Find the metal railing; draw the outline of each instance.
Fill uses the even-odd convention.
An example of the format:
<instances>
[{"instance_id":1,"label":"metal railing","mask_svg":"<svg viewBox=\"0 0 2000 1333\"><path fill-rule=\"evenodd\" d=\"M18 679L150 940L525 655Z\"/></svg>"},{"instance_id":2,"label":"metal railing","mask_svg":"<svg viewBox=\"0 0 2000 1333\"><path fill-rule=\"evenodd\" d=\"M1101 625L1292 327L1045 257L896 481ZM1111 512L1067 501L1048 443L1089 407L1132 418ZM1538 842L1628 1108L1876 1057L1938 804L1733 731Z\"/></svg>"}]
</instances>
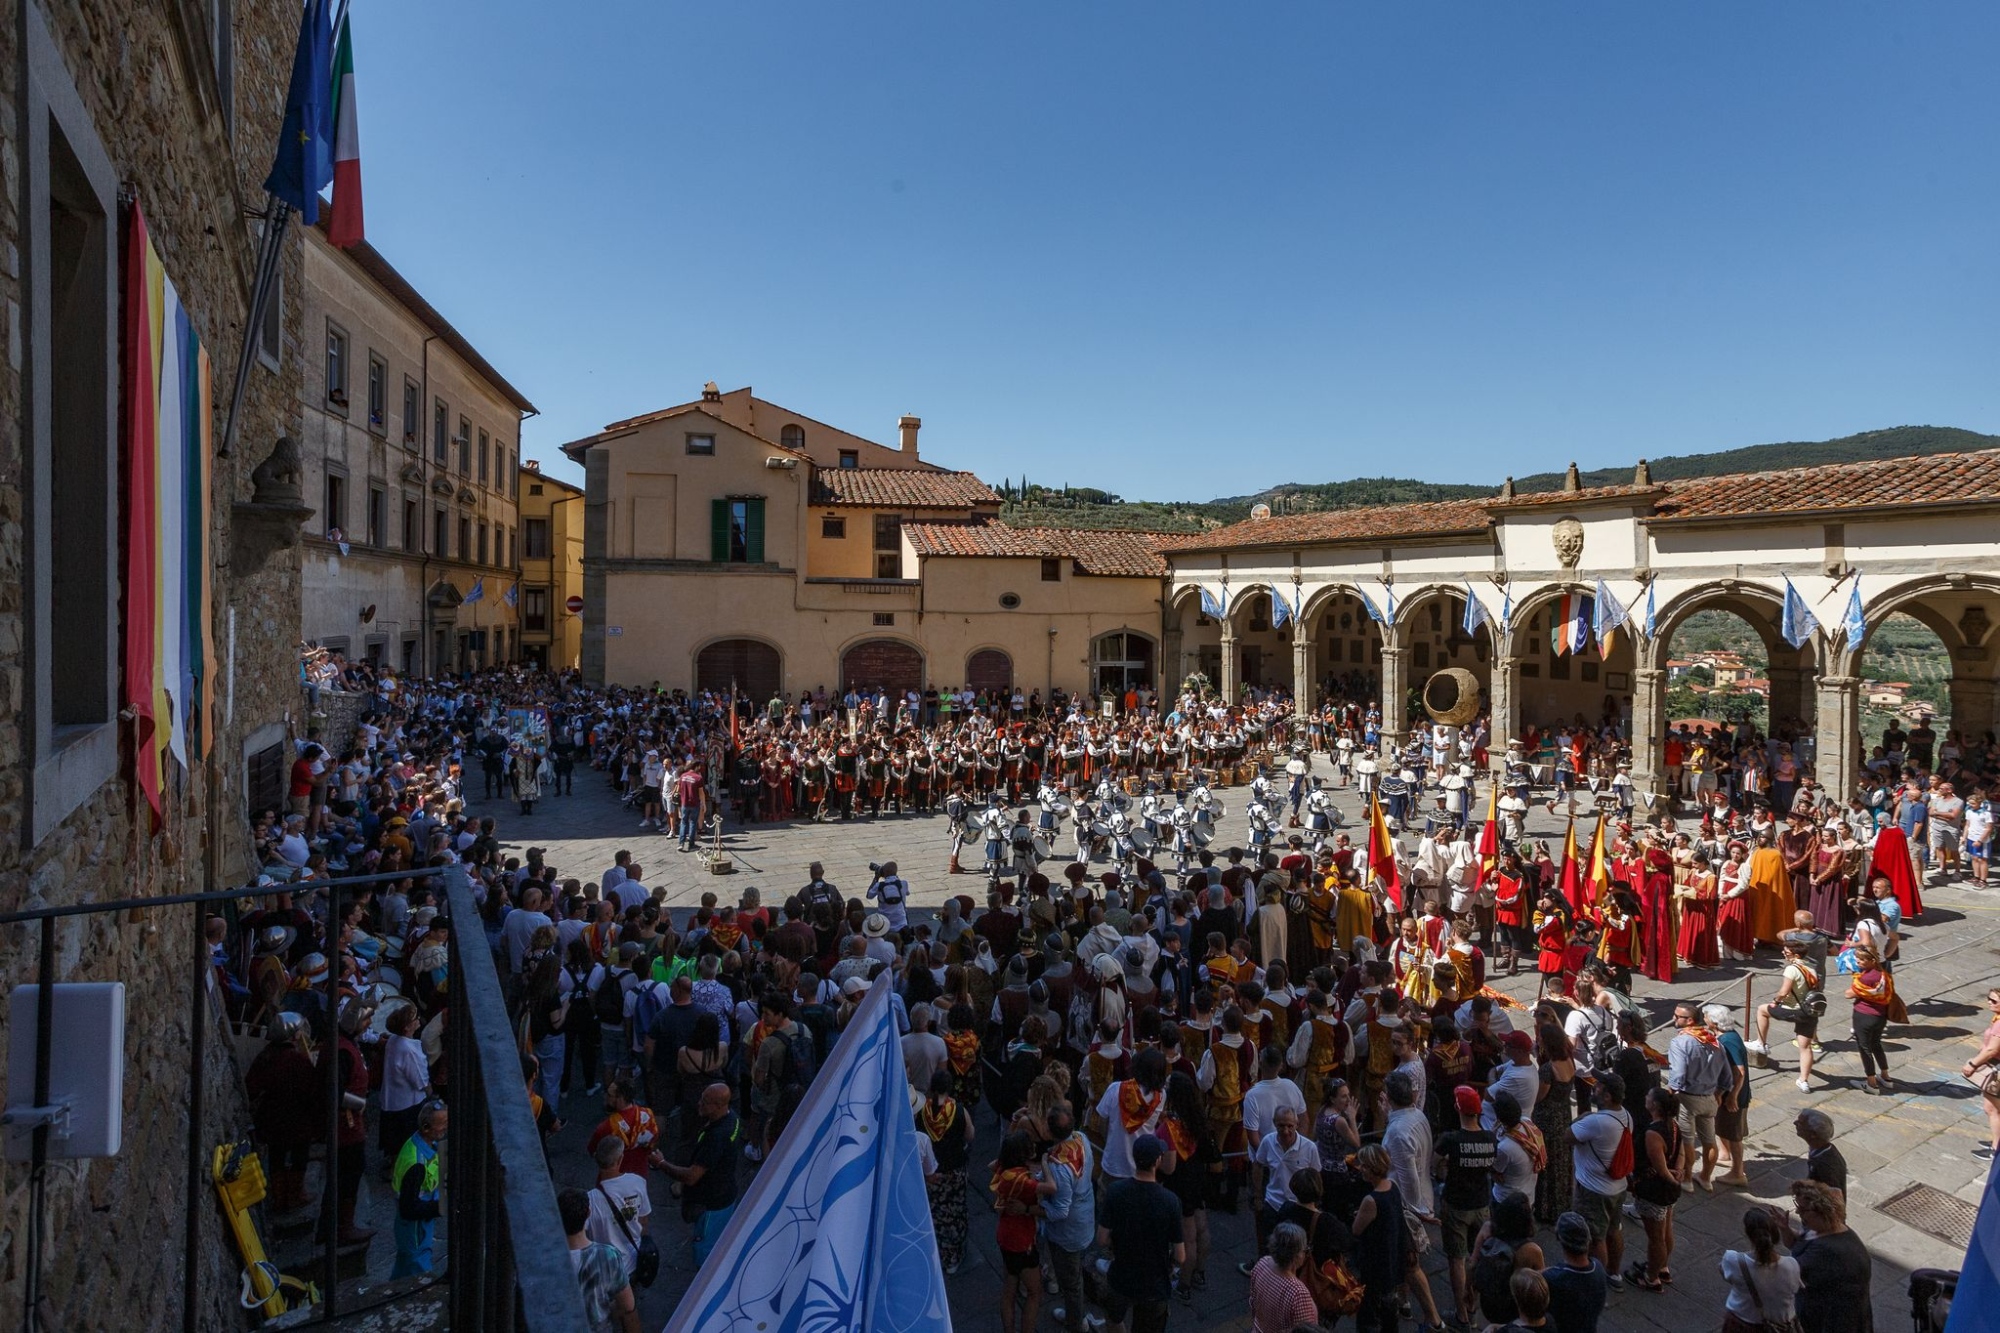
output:
<instances>
[{"instance_id":1,"label":"metal railing","mask_svg":"<svg viewBox=\"0 0 2000 1333\"><path fill-rule=\"evenodd\" d=\"M212 1212L211 1147L204 1134L208 1029L219 1018L209 997L212 962L204 931L211 906L281 892L326 892L329 924L340 920L343 896L360 886L438 878L452 919L446 1024L451 1128L447 1141L446 1209L449 1225L445 1272L453 1328L518 1329L534 1333L587 1333L588 1328L537 1127L530 1111L514 1032L467 878L438 868L295 884L100 901L0 914L0 925L39 925L38 1004L35 1059L36 1108L50 1103L57 922L66 918L192 906L189 993L188 1129L184 1180L183 1327L200 1327L204 1217ZM21 1330L34 1333L53 1327L43 1321L42 1250L52 1122L36 1121L31 1146L28 1229ZM338 1122L341 1103L336 1038L329 1035L324 1066L327 1116L323 1207L331 1208L339 1174ZM316 1324L357 1312L340 1309L338 1227L325 1224ZM338 1014L338 965L328 967L326 999L330 1019ZM128 1013L153 1009L143 1003L128 1003Z\"/></svg>"}]
</instances>

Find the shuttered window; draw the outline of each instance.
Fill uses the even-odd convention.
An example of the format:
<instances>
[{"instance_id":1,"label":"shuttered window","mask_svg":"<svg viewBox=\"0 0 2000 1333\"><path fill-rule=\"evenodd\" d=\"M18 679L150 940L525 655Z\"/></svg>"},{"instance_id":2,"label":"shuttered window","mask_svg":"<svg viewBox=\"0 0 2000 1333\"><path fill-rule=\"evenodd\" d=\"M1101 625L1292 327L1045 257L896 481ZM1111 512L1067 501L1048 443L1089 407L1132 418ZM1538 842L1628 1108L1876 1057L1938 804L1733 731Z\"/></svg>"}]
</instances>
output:
<instances>
[{"instance_id":1,"label":"shuttered window","mask_svg":"<svg viewBox=\"0 0 2000 1333\"><path fill-rule=\"evenodd\" d=\"M718 498L711 501L711 560L717 563L763 563L765 539L765 501L760 498Z\"/></svg>"}]
</instances>

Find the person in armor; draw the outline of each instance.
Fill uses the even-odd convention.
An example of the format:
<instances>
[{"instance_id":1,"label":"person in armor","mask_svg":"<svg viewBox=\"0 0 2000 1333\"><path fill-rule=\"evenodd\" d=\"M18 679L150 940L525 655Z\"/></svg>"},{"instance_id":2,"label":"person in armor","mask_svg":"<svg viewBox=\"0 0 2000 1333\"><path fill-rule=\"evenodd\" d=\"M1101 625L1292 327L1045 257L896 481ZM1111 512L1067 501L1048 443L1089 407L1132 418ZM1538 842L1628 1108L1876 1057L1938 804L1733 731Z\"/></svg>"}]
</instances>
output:
<instances>
[{"instance_id":1,"label":"person in armor","mask_svg":"<svg viewBox=\"0 0 2000 1333\"><path fill-rule=\"evenodd\" d=\"M962 791L955 791L946 797L944 804L948 820L948 829L951 847L948 865L948 873L953 874L965 873L959 859L968 834L971 811L970 802Z\"/></svg>"},{"instance_id":2,"label":"person in armor","mask_svg":"<svg viewBox=\"0 0 2000 1333\"><path fill-rule=\"evenodd\" d=\"M999 805L997 795L988 795L986 809L980 812L978 822L984 845L984 863L989 880L997 882L1001 875L1002 864L1008 833L1006 813Z\"/></svg>"},{"instance_id":3,"label":"person in armor","mask_svg":"<svg viewBox=\"0 0 2000 1333\"><path fill-rule=\"evenodd\" d=\"M1028 812L1024 807L1017 811L1015 820L1008 834L1008 852L1012 874L1023 884L1035 870L1038 860L1034 829L1030 824Z\"/></svg>"}]
</instances>

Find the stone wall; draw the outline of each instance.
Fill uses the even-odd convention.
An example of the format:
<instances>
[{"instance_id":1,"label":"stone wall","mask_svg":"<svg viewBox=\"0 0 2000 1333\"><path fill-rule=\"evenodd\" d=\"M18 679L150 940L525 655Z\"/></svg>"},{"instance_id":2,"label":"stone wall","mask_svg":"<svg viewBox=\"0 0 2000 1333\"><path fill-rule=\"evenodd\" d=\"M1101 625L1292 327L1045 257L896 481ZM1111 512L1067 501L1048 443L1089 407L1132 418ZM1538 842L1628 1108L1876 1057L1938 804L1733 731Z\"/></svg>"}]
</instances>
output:
<instances>
[{"instance_id":1,"label":"stone wall","mask_svg":"<svg viewBox=\"0 0 2000 1333\"><path fill-rule=\"evenodd\" d=\"M73 96L118 180L143 206L157 251L211 357L218 442L246 319L257 238L245 211L263 207L262 183L281 113L298 15L293 5L234 4L233 107L225 102L207 25L212 6L189 0L0 0L0 455L0 911L194 890L238 881L250 865L242 796L244 740L259 729L294 721L300 597L297 546L281 544L262 562L237 549L232 504L250 498L250 473L281 433L296 432L300 339L296 311L288 300L278 370L254 370L234 457L215 459L211 502L218 662L216 743L209 759L169 782L164 823L156 832L121 771L37 837L28 803L37 717L47 716L27 651L33 634L31 589L62 589L59 571L35 565L25 499L34 453L27 371L40 357L29 285L35 258L22 210L36 127L18 121L29 77L28 34L46 31L64 96ZM126 988L124 1143L119 1157L51 1171L46 1227L43 1326L68 1330L181 1328L184 1174L188 1125L190 978L199 953L193 907L65 918L56 933L57 980L120 980ZM22 1309L28 1184L25 1165L0 1162L0 1311ZM204 1188L201 1328L239 1327L237 1263ZM206 1148L244 1134L248 1121L225 1043L212 1041L201 1140ZM0 993L36 977L38 929L0 928ZM288 294L299 291L300 250L294 239L283 260ZM0 1062L19 1035L0 1022Z\"/></svg>"}]
</instances>

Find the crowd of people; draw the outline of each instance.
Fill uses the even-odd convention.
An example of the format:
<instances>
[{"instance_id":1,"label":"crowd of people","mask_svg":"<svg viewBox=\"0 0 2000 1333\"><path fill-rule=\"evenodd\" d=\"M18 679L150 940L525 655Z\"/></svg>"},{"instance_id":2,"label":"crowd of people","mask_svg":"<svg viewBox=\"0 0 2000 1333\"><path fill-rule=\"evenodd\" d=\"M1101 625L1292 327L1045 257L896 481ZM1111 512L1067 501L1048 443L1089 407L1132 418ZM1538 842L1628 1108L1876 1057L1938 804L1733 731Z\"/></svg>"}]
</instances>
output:
<instances>
[{"instance_id":1,"label":"crowd of people","mask_svg":"<svg viewBox=\"0 0 2000 1333\"><path fill-rule=\"evenodd\" d=\"M1882 789L1766 785L1687 734L1669 739L1693 783L1650 805L1634 798L1615 725L1530 731L1492 766L1485 727L1420 727L1390 746L1372 704L1333 702L1298 727L1287 699L986 697L958 691L770 699L584 687L576 677L508 670L424 683L359 667L339 681L369 695L366 717L337 755L307 737L283 808L259 821L269 897L238 920L210 923L218 977L241 1018L269 1035L247 1081L278 1211L307 1208L307 1161L326 1130L319 1057L341 1062L340 1174L317 1204L344 1244L372 1243L354 1208L370 1155L396 1198L396 1273L429 1270L452 1085L442 1039L452 950L485 941L519 1030L523 1091L546 1135L601 1094L604 1117L587 1138L595 1182L560 1199L578 1273L599 1326L636 1328L633 1291L659 1268L658 1183L700 1263L732 1214L742 1180L782 1133L875 977L891 974L916 1124L930 1145L933 1223L946 1273L966 1262L975 1186L995 1215L1006 1333L1038 1327L1045 1295L1062 1327L1157 1328L1212 1280L1210 1215L1249 1212L1260 1256L1235 1274L1260 1333L1323 1325L1532 1328L1589 1333L1613 1294L1672 1285L1675 1206L1685 1192L1744 1186L1751 1060L1772 1058L1771 1025L1790 1030L1801 1090L1813 1090L1821 1017L1840 978L1870 1090L1894 1087L1881 1034L1902 1016L1894 968L1926 874L1985 873L1985 796L1911 763ZM959 804L957 839L990 808L1092 811L1155 838L1081 837L1075 858L988 850L986 882L924 915L893 861L844 893L822 871L771 904L756 889L671 910L645 881L650 840L604 867L554 866L540 847L503 855L498 819L468 811L476 794L519 802L518 840L542 795L570 796L578 768L687 851L719 820L846 818ZM1732 1326L1850 1330L1869 1305L1867 1252L1844 1226L1846 1180L1827 1115L1808 1110L1795 1126L1810 1155L1790 1213L1747 1205L1742 1248L1723 1257ZM1776 957L1779 994L1754 1013L1680 1005L1664 1040L1649 1030L1633 989L1695 967ZM1171 800L1250 776L1267 836L1241 848L1173 836ZM1592 793L1581 822L1601 851L1568 855L1525 833L1530 802L1546 790ZM1315 750L1380 813L1379 827L1341 829L1313 774ZM463 877L479 917L452 921L440 877ZM326 919L331 880L405 874L342 892L339 921ZM1491 985L1529 967L1541 991L1526 1003ZM1501 774L1487 830L1477 789L1491 766ZM1999 1039L1967 1063L1968 1078L2000 1067ZM999 1129L990 1162L973 1149L981 1120ZM1744 759L1767 743L1740 736L1729 752Z\"/></svg>"}]
</instances>

